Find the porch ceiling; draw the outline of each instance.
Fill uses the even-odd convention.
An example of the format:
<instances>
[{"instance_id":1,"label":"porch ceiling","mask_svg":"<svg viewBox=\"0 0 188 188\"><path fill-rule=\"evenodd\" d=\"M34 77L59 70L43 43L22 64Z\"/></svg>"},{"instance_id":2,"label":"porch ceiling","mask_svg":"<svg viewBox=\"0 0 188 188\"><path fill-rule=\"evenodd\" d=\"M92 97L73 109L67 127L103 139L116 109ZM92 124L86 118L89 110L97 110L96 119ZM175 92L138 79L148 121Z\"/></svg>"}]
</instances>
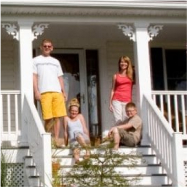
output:
<instances>
[{"instance_id":1,"label":"porch ceiling","mask_svg":"<svg viewBox=\"0 0 188 188\"><path fill-rule=\"evenodd\" d=\"M70 24L64 23L50 23L48 28L46 29L45 30L41 37L44 38L50 38L54 40L60 41L75 40L96 41L104 41L102 42L111 41L129 41L129 38L123 34L122 30L118 29L118 28L117 24L106 24L78 23L68 23ZM165 43L163 44L172 43L184 43L186 48L187 34L187 26L184 24L162 24L163 28L159 33L157 37L154 37L153 41L151 41L151 44L154 45L158 43ZM2 29L1 36L3 40L12 40L12 36L8 35L5 30L6 29ZM35 39L34 42L36 41Z\"/></svg>"},{"instance_id":2,"label":"porch ceiling","mask_svg":"<svg viewBox=\"0 0 188 188\"><path fill-rule=\"evenodd\" d=\"M88 39L109 41L129 40L129 38L124 36L121 30L117 26L118 23L132 24L136 22L146 22L154 25L159 24L164 25L163 30L159 32L159 34L151 43L160 42L166 43L170 42L179 43L186 41L186 27L187 22L186 18L187 14L186 9L186 1L164 0L152 1L154 0L121 0L117 1L107 0L83 0L79 1L75 0L45 0L47 1L39 0L1 0L1 18L2 22L17 22L21 20L27 21L29 20L35 23L44 22L49 22L49 28L45 30L43 37L53 37L58 40L71 39L73 40L78 38L87 40ZM2 28L2 39L12 39Z\"/></svg>"}]
</instances>

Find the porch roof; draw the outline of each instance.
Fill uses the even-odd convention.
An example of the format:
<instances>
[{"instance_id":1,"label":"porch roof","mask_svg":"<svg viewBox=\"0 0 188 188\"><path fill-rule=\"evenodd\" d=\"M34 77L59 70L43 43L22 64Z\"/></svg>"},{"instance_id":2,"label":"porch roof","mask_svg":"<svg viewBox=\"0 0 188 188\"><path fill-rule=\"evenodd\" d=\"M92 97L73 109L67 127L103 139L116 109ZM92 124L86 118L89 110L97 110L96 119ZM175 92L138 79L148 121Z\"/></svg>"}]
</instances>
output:
<instances>
[{"instance_id":1,"label":"porch roof","mask_svg":"<svg viewBox=\"0 0 188 188\"><path fill-rule=\"evenodd\" d=\"M186 11L187 7L186 0L181 1L169 0L159 0L155 1L151 0L120 0L116 1L110 0L79 0L81 1L75 0L45 0L47 1L41 0L1 0L1 12L2 16L5 15L33 15L31 14L38 15L46 15L44 14L53 15L74 15L74 16L78 15L87 16L92 15L109 16L113 15L114 16L122 16L126 15L141 16L157 16L162 17L160 16L181 17L186 17Z\"/></svg>"},{"instance_id":2,"label":"porch roof","mask_svg":"<svg viewBox=\"0 0 188 188\"><path fill-rule=\"evenodd\" d=\"M136 7L143 8L141 7L156 8L169 8L182 9L186 9L186 5L187 1L185 0L180 1L176 0L159 0L155 1L151 0L120 0L116 1L112 0L79 0L81 1L73 0L26 0L1 0L1 4L4 5L23 5L32 6L30 5L37 6L73 6L96 7Z\"/></svg>"}]
</instances>

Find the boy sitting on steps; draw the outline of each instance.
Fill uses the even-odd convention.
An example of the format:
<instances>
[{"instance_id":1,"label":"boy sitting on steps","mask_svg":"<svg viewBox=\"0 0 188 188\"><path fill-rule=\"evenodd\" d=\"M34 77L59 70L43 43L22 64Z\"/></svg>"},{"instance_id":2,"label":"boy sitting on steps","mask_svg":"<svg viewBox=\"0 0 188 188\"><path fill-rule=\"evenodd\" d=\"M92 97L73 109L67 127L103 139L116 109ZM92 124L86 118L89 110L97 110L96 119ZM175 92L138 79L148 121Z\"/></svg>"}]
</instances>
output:
<instances>
[{"instance_id":1,"label":"boy sitting on steps","mask_svg":"<svg viewBox=\"0 0 188 188\"><path fill-rule=\"evenodd\" d=\"M113 149L117 151L119 148L120 143L126 146L133 147L134 147L140 142L141 138L142 126L142 122L141 118L137 115L137 111L136 106L134 103L131 102L127 104L125 108L128 119L122 124L111 128L108 134L108 137L112 137L114 141L114 147Z\"/></svg>"}]
</instances>

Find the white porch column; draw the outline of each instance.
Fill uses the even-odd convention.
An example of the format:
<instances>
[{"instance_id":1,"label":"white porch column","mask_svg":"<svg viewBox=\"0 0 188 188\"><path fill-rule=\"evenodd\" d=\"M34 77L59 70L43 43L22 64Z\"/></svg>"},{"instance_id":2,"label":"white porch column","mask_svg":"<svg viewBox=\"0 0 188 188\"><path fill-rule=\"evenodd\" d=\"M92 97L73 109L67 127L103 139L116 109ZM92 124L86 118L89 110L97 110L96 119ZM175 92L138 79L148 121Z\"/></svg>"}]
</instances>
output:
<instances>
[{"instance_id":1,"label":"white porch column","mask_svg":"<svg viewBox=\"0 0 188 188\"><path fill-rule=\"evenodd\" d=\"M32 26L33 22L25 21L20 21L18 22L19 26L19 46L20 66L20 75L21 103L21 114L23 114L24 96L26 93L29 98L29 100L33 100L33 77L32 54L32 39L33 41ZM21 135L20 146L26 146L28 145L27 138L27 131L25 126L24 125L24 120L22 115L21 122Z\"/></svg>"},{"instance_id":2,"label":"white porch column","mask_svg":"<svg viewBox=\"0 0 188 188\"><path fill-rule=\"evenodd\" d=\"M150 67L149 48L149 44L148 46L149 38L148 31L147 29L149 25L148 23L135 23L135 38L134 47L135 61L136 81L137 101L137 105L139 113L142 119L144 118L142 112L142 106L143 94L146 94L151 95L151 78ZM145 125L143 125L142 142L143 145L148 143L146 132L147 132Z\"/></svg>"}]
</instances>

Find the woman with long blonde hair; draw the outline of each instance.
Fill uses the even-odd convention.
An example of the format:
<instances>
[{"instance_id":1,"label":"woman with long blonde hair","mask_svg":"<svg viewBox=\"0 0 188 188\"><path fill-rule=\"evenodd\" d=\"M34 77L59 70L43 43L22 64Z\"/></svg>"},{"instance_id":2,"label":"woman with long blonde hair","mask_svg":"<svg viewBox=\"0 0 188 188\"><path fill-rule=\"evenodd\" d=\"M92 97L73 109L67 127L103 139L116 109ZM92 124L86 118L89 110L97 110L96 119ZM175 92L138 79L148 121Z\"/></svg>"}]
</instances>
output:
<instances>
[{"instance_id":1,"label":"woman with long blonde hair","mask_svg":"<svg viewBox=\"0 0 188 188\"><path fill-rule=\"evenodd\" d=\"M132 101L132 95L133 75L133 69L132 64L130 58L126 56L121 56L123 57L120 57L118 62L119 68L119 72L113 75L112 82L112 87L110 97L110 103L109 108L111 112L113 112L116 124L117 125L121 123L127 119L127 116L125 112L125 107L127 103Z\"/></svg>"}]
</instances>

